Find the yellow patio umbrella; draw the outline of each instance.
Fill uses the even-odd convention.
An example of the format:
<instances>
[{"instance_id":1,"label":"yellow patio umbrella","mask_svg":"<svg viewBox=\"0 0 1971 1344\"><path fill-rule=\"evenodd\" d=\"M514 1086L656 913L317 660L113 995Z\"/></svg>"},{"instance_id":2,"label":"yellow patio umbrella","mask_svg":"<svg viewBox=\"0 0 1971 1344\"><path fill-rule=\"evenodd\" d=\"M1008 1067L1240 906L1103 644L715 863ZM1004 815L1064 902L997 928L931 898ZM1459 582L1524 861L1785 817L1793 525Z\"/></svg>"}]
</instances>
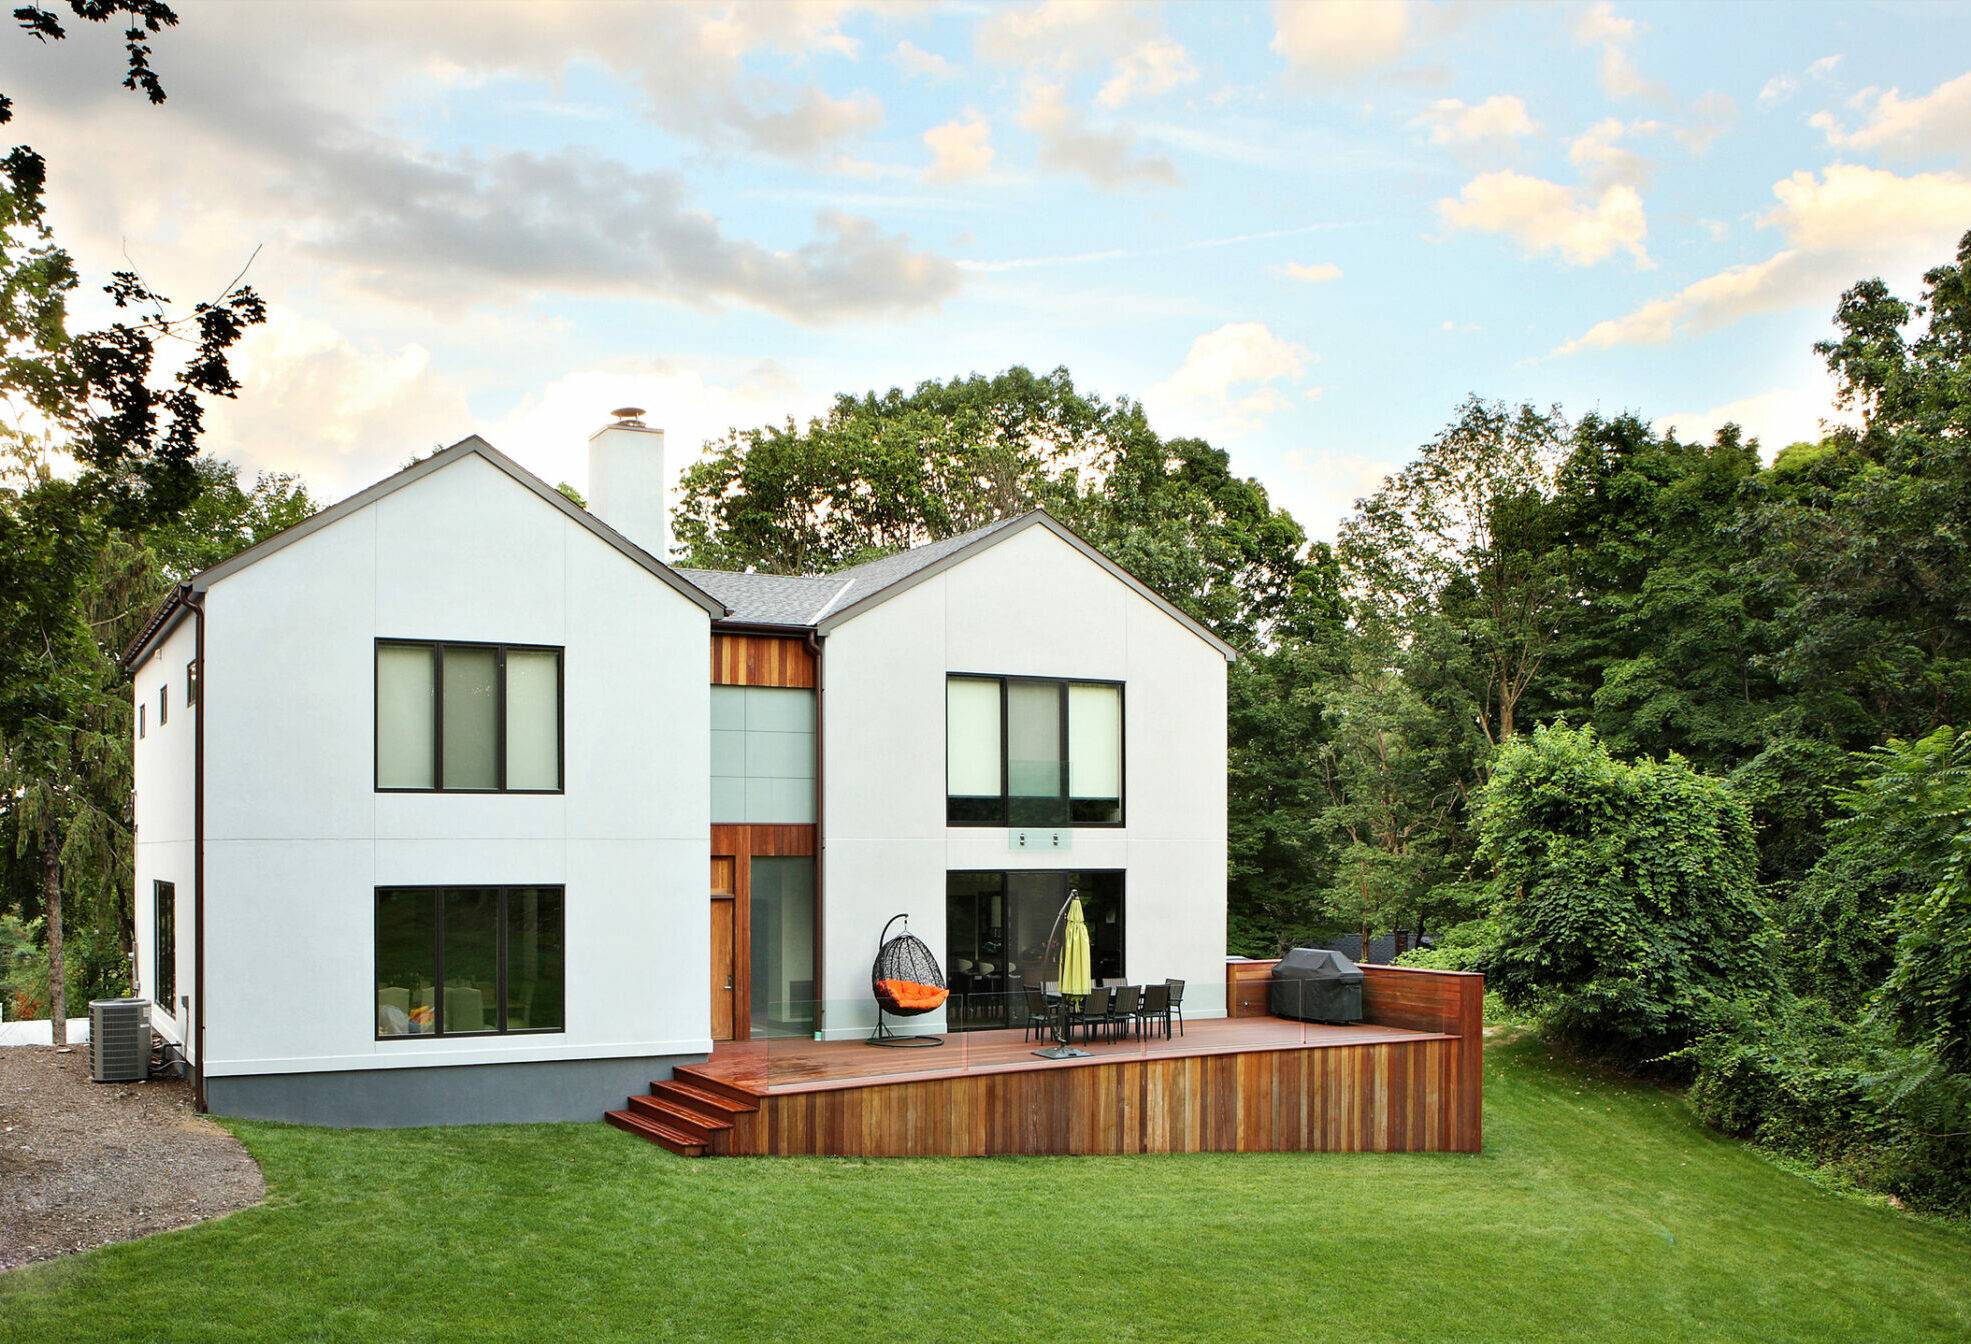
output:
<instances>
[{"instance_id":1,"label":"yellow patio umbrella","mask_svg":"<svg viewBox=\"0 0 1971 1344\"><path fill-rule=\"evenodd\" d=\"M1092 991L1092 951L1090 937L1078 895L1071 895L1067 909L1065 934L1059 972L1059 992L1065 998L1084 998Z\"/></svg>"}]
</instances>

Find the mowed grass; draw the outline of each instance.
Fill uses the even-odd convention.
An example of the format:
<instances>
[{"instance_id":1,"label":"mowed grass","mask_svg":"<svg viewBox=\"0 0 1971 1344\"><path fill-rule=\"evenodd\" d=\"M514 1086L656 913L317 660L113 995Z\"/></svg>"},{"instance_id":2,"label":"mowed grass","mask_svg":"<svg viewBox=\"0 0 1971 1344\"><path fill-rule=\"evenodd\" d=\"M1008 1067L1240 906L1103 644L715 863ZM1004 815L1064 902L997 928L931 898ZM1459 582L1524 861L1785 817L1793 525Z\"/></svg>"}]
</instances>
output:
<instances>
[{"instance_id":1,"label":"mowed grass","mask_svg":"<svg viewBox=\"0 0 1971 1344\"><path fill-rule=\"evenodd\" d=\"M43 1342L106 1340L961 1340L1708 1341L1945 1341L1971 1338L1971 1234L1822 1189L1699 1127L1674 1095L1582 1070L1523 1039L1489 1051L1484 1154L1407 1156L1295 1155L937 1161L683 1160L600 1124L374 1132L237 1124L269 1178L268 1202L220 1221L0 1276L0 1339Z\"/></svg>"}]
</instances>

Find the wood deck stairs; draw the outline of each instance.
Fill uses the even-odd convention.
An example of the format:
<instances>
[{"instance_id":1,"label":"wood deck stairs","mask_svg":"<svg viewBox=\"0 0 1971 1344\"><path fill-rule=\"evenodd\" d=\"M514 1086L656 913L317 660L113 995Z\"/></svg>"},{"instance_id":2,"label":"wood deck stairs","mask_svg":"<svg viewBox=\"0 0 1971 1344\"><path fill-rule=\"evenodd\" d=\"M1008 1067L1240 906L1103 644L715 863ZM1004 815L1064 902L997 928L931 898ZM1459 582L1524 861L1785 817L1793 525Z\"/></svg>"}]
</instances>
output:
<instances>
[{"instance_id":1,"label":"wood deck stairs","mask_svg":"<svg viewBox=\"0 0 1971 1344\"><path fill-rule=\"evenodd\" d=\"M671 1080L652 1081L647 1095L629 1096L625 1108L605 1113L607 1123L686 1157L744 1154L756 1151L755 1140L760 1123L759 1094L741 1085L699 1072L688 1066L678 1066Z\"/></svg>"}]
</instances>

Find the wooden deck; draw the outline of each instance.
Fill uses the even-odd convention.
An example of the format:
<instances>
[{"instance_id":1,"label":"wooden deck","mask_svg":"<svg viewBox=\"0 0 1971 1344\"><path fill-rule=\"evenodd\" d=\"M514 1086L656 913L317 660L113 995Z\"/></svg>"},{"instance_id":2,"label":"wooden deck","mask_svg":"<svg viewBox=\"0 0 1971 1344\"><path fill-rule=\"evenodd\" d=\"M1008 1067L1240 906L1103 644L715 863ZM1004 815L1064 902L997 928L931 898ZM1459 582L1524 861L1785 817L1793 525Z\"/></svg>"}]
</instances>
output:
<instances>
[{"instance_id":1,"label":"wooden deck","mask_svg":"<svg viewBox=\"0 0 1971 1344\"><path fill-rule=\"evenodd\" d=\"M1365 966L1365 1023L1331 1027L1259 1016L1195 1021L1176 1039L1078 1042L1089 1058L1050 1062L1031 1053L1040 1045L1017 1031L956 1033L935 1049L885 1050L854 1042L775 1041L721 1047L707 1063L680 1068L609 1120L679 1152L725 1155L955 1156L1243 1151L1478 1151L1481 1140L1482 979L1476 976Z\"/></svg>"}]
</instances>

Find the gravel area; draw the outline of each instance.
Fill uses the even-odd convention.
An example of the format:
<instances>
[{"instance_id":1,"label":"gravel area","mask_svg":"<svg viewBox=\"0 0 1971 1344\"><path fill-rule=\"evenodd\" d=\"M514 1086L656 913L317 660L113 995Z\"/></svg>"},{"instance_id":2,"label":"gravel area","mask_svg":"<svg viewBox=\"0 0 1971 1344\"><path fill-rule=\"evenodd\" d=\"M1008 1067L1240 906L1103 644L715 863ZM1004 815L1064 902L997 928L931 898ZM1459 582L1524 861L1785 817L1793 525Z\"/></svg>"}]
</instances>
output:
<instances>
[{"instance_id":1,"label":"gravel area","mask_svg":"<svg viewBox=\"0 0 1971 1344\"><path fill-rule=\"evenodd\" d=\"M258 1203L265 1191L261 1172L241 1144L226 1131L193 1111L189 1086L181 1081L97 1085L88 1080L86 1048L60 1054L49 1047L0 1048L0 1270L186 1225Z\"/></svg>"}]
</instances>

